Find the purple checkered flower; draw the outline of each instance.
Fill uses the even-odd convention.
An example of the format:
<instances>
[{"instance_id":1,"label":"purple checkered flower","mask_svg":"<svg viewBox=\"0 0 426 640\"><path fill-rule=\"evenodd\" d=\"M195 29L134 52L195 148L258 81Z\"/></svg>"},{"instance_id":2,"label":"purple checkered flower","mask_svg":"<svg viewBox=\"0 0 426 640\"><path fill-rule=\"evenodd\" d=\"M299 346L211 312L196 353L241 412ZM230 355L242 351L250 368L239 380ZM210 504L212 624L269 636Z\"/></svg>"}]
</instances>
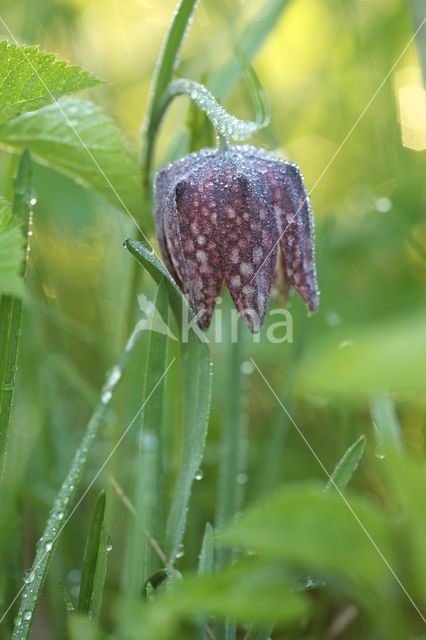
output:
<instances>
[{"instance_id":1,"label":"purple checkered flower","mask_svg":"<svg viewBox=\"0 0 426 640\"><path fill-rule=\"evenodd\" d=\"M186 295L201 328L208 329L218 296L225 280L237 309L244 318L252 332L260 332L268 306L272 285L278 285L285 291L290 285L297 291L312 312L318 309L318 292L315 265L313 223L309 196L304 186L301 173L294 163L278 159L271 153L252 145L237 145L224 150L206 149L192 153L161 169L156 176L154 213L158 241L166 267Z\"/></svg>"}]
</instances>

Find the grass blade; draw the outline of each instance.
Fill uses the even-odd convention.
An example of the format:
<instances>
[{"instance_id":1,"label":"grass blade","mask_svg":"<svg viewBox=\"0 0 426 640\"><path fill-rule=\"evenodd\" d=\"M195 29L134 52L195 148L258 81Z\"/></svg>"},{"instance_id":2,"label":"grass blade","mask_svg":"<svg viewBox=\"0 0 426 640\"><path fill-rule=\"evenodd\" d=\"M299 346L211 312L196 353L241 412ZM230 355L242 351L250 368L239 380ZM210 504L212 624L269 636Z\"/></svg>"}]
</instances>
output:
<instances>
[{"instance_id":1,"label":"grass blade","mask_svg":"<svg viewBox=\"0 0 426 640\"><path fill-rule=\"evenodd\" d=\"M273 624L260 628L250 627L244 637L244 640L268 640L273 629L274 625Z\"/></svg>"},{"instance_id":2,"label":"grass blade","mask_svg":"<svg viewBox=\"0 0 426 640\"><path fill-rule=\"evenodd\" d=\"M103 490L99 496L94 510L85 549L83 563L78 604L78 612L87 614L90 619L98 619L100 613L102 598L102 593L106 574L107 552L107 537L104 524L105 506L105 493Z\"/></svg>"},{"instance_id":3,"label":"grass blade","mask_svg":"<svg viewBox=\"0 0 426 640\"><path fill-rule=\"evenodd\" d=\"M181 49L185 36L198 0L181 0L177 8L158 59L151 89L151 99L147 111L142 131L143 141L142 161L143 181L148 197L150 197L149 183L153 149L156 132L155 122L157 109L166 88L171 80L174 71L178 63Z\"/></svg>"},{"instance_id":4,"label":"grass blade","mask_svg":"<svg viewBox=\"0 0 426 640\"><path fill-rule=\"evenodd\" d=\"M214 530L210 523L207 522L205 528L201 549L199 557L198 572L201 574L212 575L214 572ZM201 640L208 640L211 636L209 633L209 619L205 616L200 616L197 622L199 627Z\"/></svg>"},{"instance_id":5,"label":"grass blade","mask_svg":"<svg viewBox=\"0 0 426 640\"><path fill-rule=\"evenodd\" d=\"M165 518L163 468L162 425L164 394L164 382L157 387L151 399L142 413L140 432L140 454L137 459L134 504L138 515L131 522L126 550L126 562L125 583L127 592L137 597L142 591L143 583L157 570L162 566L159 557L145 536L146 529L163 548ZM166 334L158 332L157 318L161 318L167 327L168 321L168 293L164 277L160 282L152 312L144 311L151 319L142 399L145 399L161 377L167 365L168 338Z\"/></svg>"},{"instance_id":6,"label":"grass blade","mask_svg":"<svg viewBox=\"0 0 426 640\"><path fill-rule=\"evenodd\" d=\"M58 493L52 508L43 534L38 543L36 554L29 576L23 589L19 611L15 621L13 640L22 640L28 638L31 630L32 620L59 536L67 520L76 491L87 460L90 449L102 423L103 418L109 406L114 391L121 377L122 372L127 363L130 351L136 342L132 339L126 345L116 366L111 369L102 388L99 401L88 423L80 444L74 455L67 475Z\"/></svg>"},{"instance_id":7,"label":"grass blade","mask_svg":"<svg viewBox=\"0 0 426 640\"><path fill-rule=\"evenodd\" d=\"M253 18L245 29L241 34L236 43L236 48L244 57L248 62L252 61L279 20L283 11L289 3L289 0L268 0L262 7L257 15ZM233 53L228 60L212 77L210 84L213 94L219 97L224 97L232 90L237 83L241 75L241 66L237 57Z\"/></svg>"},{"instance_id":8,"label":"grass blade","mask_svg":"<svg viewBox=\"0 0 426 640\"><path fill-rule=\"evenodd\" d=\"M336 487L343 492L347 486L359 464L361 458L365 449L366 439L365 435L362 435L348 448L337 464L326 486L326 490Z\"/></svg>"},{"instance_id":9,"label":"grass blade","mask_svg":"<svg viewBox=\"0 0 426 640\"><path fill-rule=\"evenodd\" d=\"M8 437L10 425L11 409L13 400L22 315L22 299L6 294L1 297L0 306L0 486L1 486L5 465ZM13 214L19 218L22 222L26 248L27 245L31 202L31 158L28 151L24 151L20 161L14 188ZM25 274L26 260L26 251L21 271Z\"/></svg>"},{"instance_id":10,"label":"grass blade","mask_svg":"<svg viewBox=\"0 0 426 640\"><path fill-rule=\"evenodd\" d=\"M190 324L192 316L186 300L166 269L143 243L127 239L125 245L131 253L158 283L164 276L169 294L169 300L179 329L181 340L181 361L183 408L183 416L182 451L180 467L177 476L174 493L166 524L165 552L171 563L174 563L184 535L186 517L193 481L202 459L207 432L207 425L210 406L211 378L211 371L208 348L200 332Z\"/></svg>"},{"instance_id":11,"label":"grass blade","mask_svg":"<svg viewBox=\"0 0 426 640\"><path fill-rule=\"evenodd\" d=\"M372 400L370 406L378 444L378 449L377 454L380 458L382 448L384 456L388 452L397 452L402 450L402 437L401 428L396 413L394 404L392 399L388 394L384 393L375 395Z\"/></svg>"}]
</instances>

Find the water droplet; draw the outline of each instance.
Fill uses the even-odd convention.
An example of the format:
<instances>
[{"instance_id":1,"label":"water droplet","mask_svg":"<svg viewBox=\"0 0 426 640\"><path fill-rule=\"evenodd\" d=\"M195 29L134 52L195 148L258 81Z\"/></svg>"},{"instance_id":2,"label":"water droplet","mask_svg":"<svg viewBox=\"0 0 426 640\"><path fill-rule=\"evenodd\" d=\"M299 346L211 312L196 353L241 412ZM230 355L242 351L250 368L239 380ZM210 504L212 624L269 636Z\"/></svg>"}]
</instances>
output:
<instances>
[{"instance_id":1,"label":"water droplet","mask_svg":"<svg viewBox=\"0 0 426 640\"><path fill-rule=\"evenodd\" d=\"M28 231L28 235L30 238L33 234L33 231L31 230Z\"/></svg>"},{"instance_id":2,"label":"water droplet","mask_svg":"<svg viewBox=\"0 0 426 640\"><path fill-rule=\"evenodd\" d=\"M31 569L27 570L26 570L24 574L24 582L27 584L31 583L34 579L34 574Z\"/></svg>"},{"instance_id":3,"label":"water droplet","mask_svg":"<svg viewBox=\"0 0 426 640\"><path fill-rule=\"evenodd\" d=\"M180 544L176 553L176 558L180 558L184 556L184 545L182 544Z\"/></svg>"},{"instance_id":4,"label":"water droplet","mask_svg":"<svg viewBox=\"0 0 426 640\"><path fill-rule=\"evenodd\" d=\"M379 459L383 459L386 457L386 453L383 444L379 443L376 447L374 452L376 457Z\"/></svg>"},{"instance_id":5,"label":"water droplet","mask_svg":"<svg viewBox=\"0 0 426 640\"><path fill-rule=\"evenodd\" d=\"M108 391L104 391L101 397L101 400L103 404L107 404L111 399L112 395L111 391L107 390Z\"/></svg>"},{"instance_id":6,"label":"water droplet","mask_svg":"<svg viewBox=\"0 0 426 640\"><path fill-rule=\"evenodd\" d=\"M21 626L22 620L22 619L21 615L17 615L14 621L16 627L17 627Z\"/></svg>"},{"instance_id":7,"label":"water droplet","mask_svg":"<svg viewBox=\"0 0 426 640\"><path fill-rule=\"evenodd\" d=\"M140 446L143 450L148 451L155 450L158 446L158 440L157 435L150 431L144 431L140 437Z\"/></svg>"},{"instance_id":8,"label":"water droplet","mask_svg":"<svg viewBox=\"0 0 426 640\"><path fill-rule=\"evenodd\" d=\"M204 474L203 470L201 469L197 469L197 471L195 473L195 480L201 480L203 478Z\"/></svg>"},{"instance_id":9,"label":"water droplet","mask_svg":"<svg viewBox=\"0 0 426 640\"><path fill-rule=\"evenodd\" d=\"M57 516L58 520L62 520L64 516L64 514L61 510L61 512L57 513Z\"/></svg>"},{"instance_id":10,"label":"water droplet","mask_svg":"<svg viewBox=\"0 0 426 640\"><path fill-rule=\"evenodd\" d=\"M340 350L353 345L353 342L350 340L346 340L341 343L340 344L338 348Z\"/></svg>"},{"instance_id":11,"label":"water droplet","mask_svg":"<svg viewBox=\"0 0 426 640\"><path fill-rule=\"evenodd\" d=\"M37 198L33 197L32 197L30 201L31 206L34 206L37 202Z\"/></svg>"},{"instance_id":12,"label":"water droplet","mask_svg":"<svg viewBox=\"0 0 426 640\"><path fill-rule=\"evenodd\" d=\"M27 621L31 620L32 616L32 612L30 611L26 611L23 616L25 618L23 619Z\"/></svg>"},{"instance_id":13,"label":"water droplet","mask_svg":"<svg viewBox=\"0 0 426 640\"><path fill-rule=\"evenodd\" d=\"M254 367L251 361L243 361L240 367L241 373L245 375L249 375L254 371Z\"/></svg>"},{"instance_id":14,"label":"water droplet","mask_svg":"<svg viewBox=\"0 0 426 640\"><path fill-rule=\"evenodd\" d=\"M112 549L112 543L111 539L107 534L106 548L107 552L110 552Z\"/></svg>"},{"instance_id":15,"label":"water droplet","mask_svg":"<svg viewBox=\"0 0 426 640\"><path fill-rule=\"evenodd\" d=\"M392 208L392 202L389 198L385 197L381 197L377 199L376 204L376 208L378 212L386 213L387 212Z\"/></svg>"},{"instance_id":16,"label":"water droplet","mask_svg":"<svg viewBox=\"0 0 426 640\"><path fill-rule=\"evenodd\" d=\"M341 316L337 313L333 311L332 311L325 313L325 318L326 322L329 326L334 327L340 325L342 321Z\"/></svg>"},{"instance_id":17,"label":"water droplet","mask_svg":"<svg viewBox=\"0 0 426 640\"><path fill-rule=\"evenodd\" d=\"M52 551L51 550L53 545L52 542L48 542L45 544L45 548L46 552Z\"/></svg>"},{"instance_id":18,"label":"water droplet","mask_svg":"<svg viewBox=\"0 0 426 640\"><path fill-rule=\"evenodd\" d=\"M248 477L246 473L239 473L237 476L236 480L238 484L243 485L247 483Z\"/></svg>"},{"instance_id":19,"label":"water droplet","mask_svg":"<svg viewBox=\"0 0 426 640\"><path fill-rule=\"evenodd\" d=\"M115 384L120 380L122 373L122 372L119 366L114 366L111 370L109 376L109 382L111 385Z\"/></svg>"}]
</instances>

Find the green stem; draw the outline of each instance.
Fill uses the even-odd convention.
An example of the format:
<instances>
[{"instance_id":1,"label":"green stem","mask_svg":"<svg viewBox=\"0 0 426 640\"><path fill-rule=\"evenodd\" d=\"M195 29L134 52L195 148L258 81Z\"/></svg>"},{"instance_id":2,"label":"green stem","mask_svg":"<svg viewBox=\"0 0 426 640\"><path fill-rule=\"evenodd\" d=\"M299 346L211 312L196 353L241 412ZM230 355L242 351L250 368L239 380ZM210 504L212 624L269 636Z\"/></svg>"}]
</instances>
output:
<instances>
[{"instance_id":1,"label":"green stem","mask_svg":"<svg viewBox=\"0 0 426 640\"><path fill-rule=\"evenodd\" d=\"M22 300L10 295L2 295L0 303L0 487L2 483L6 460L7 445L10 427L11 412L15 385L15 379L22 318ZM30 186L31 172L31 158L27 149L21 156L14 188L13 214L19 217L23 224L23 233L25 240L25 252L22 267L22 272L25 276L31 201L31 190Z\"/></svg>"},{"instance_id":2,"label":"green stem","mask_svg":"<svg viewBox=\"0 0 426 640\"><path fill-rule=\"evenodd\" d=\"M75 453L67 475L58 493L50 512L44 532L38 543L36 554L30 573L23 590L19 611L16 618L12 640L23 640L29 637L34 613L58 539L69 518L72 502L77 490L79 482L87 460L90 449L102 423L103 418L108 408L114 391L121 377L122 372L127 363L131 351L137 339L128 342L118 361L117 365L111 369L103 386L98 403L88 423L79 447Z\"/></svg>"},{"instance_id":3,"label":"green stem","mask_svg":"<svg viewBox=\"0 0 426 640\"><path fill-rule=\"evenodd\" d=\"M243 377L241 371L243 348L241 341L230 343L227 371L226 390L227 395L225 404L226 410L223 426L219 475L216 522L217 531L222 529L233 521L241 508L242 498L242 485L240 475L243 471L246 443L243 414L241 405L243 393ZM236 625L231 619L224 622L217 622L215 626L215 635L218 640L236 640ZM232 561L235 555L235 550L218 546L216 554L216 570L221 569Z\"/></svg>"}]
</instances>

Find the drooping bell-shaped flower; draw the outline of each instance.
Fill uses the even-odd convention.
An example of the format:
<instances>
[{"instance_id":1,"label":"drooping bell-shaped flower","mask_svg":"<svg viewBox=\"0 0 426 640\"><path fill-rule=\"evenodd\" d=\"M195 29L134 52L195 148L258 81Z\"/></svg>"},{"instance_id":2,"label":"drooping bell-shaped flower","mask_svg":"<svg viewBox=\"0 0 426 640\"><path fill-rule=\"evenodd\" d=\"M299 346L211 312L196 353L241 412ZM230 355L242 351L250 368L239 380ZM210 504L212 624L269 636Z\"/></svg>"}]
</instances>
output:
<instances>
[{"instance_id":1,"label":"drooping bell-shaped flower","mask_svg":"<svg viewBox=\"0 0 426 640\"><path fill-rule=\"evenodd\" d=\"M223 149L206 149L190 154L163 168L157 174L155 186L155 225L159 244L166 267L187 296L201 328L205 329L209 326L216 301L225 280L237 309L253 332L260 331L267 310L273 281L285 283L294 287L312 312L318 308L318 295L314 250L313 222L309 198L300 171L294 163L280 160L266 150L250 145L239 145Z\"/></svg>"}]
</instances>

